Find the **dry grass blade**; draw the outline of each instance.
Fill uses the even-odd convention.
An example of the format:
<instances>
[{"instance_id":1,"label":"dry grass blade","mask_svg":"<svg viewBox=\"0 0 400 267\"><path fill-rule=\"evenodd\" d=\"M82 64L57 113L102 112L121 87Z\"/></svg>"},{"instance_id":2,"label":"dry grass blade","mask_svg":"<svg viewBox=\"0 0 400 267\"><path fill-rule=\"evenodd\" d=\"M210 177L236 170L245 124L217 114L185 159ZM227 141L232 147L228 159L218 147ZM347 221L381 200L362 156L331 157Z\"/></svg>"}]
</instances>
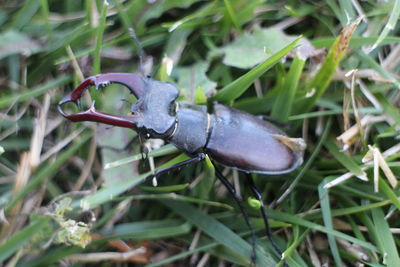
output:
<instances>
[{"instance_id":1,"label":"dry grass blade","mask_svg":"<svg viewBox=\"0 0 400 267\"><path fill-rule=\"evenodd\" d=\"M61 140L54 146L50 149L45 152L41 157L40 162L44 162L45 161L57 153L79 136L85 129L87 127L80 127L62 140Z\"/></svg>"},{"instance_id":2,"label":"dry grass blade","mask_svg":"<svg viewBox=\"0 0 400 267\"><path fill-rule=\"evenodd\" d=\"M374 172L374 176L375 192L379 191L378 187L379 173L379 169L382 169L386 177L390 183L392 187L392 188L396 188L398 182L396 178L391 169L390 169L383 156L379 149L370 145L369 146L369 151L363 159L363 162L367 162L371 160L372 159L373 160Z\"/></svg>"},{"instance_id":3,"label":"dry grass blade","mask_svg":"<svg viewBox=\"0 0 400 267\"><path fill-rule=\"evenodd\" d=\"M342 148L345 152L348 148L357 140L355 139L356 135L360 134L360 130L361 128L370 127L374 124L380 122L386 121L388 117L384 115L380 116L374 116L366 114L362 119L361 117L360 123L356 123L356 124L352 126L340 135L335 138L343 144L343 148Z\"/></svg>"},{"instance_id":4,"label":"dry grass blade","mask_svg":"<svg viewBox=\"0 0 400 267\"><path fill-rule=\"evenodd\" d=\"M72 262L99 262L107 261L130 262L135 262L134 258L137 257L142 254L146 253L146 249L143 247L141 247L134 250L126 252L104 252L92 253L80 254L76 254L66 257L66 259Z\"/></svg>"},{"instance_id":5,"label":"dry grass blade","mask_svg":"<svg viewBox=\"0 0 400 267\"><path fill-rule=\"evenodd\" d=\"M42 149L45 133L47 118L48 111L50 106L50 94L46 93L44 97L43 105L41 106L39 112L38 110L39 115L34 124L35 126L32 137L30 149L30 165L33 171L39 165L40 161L40 157Z\"/></svg>"},{"instance_id":6,"label":"dry grass blade","mask_svg":"<svg viewBox=\"0 0 400 267\"><path fill-rule=\"evenodd\" d=\"M96 135L94 135L91 140L89 151L88 159L87 160L84 167L83 166L81 174L73 187L74 192L75 191L79 191L85 182L89 175L90 175L93 164L95 160L97 147Z\"/></svg>"},{"instance_id":7,"label":"dry grass blade","mask_svg":"<svg viewBox=\"0 0 400 267\"><path fill-rule=\"evenodd\" d=\"M339 64L342 60L348 49L351 37L362 19L360 16L356 21L345 27L343 29L338 37L336 38L319 70L313 78L307 85L305 98L300 108L299 109L303 110L308 111L313 108L318 99L320 99L327 89L334 75Z\"/></svg>"},{"instance_id":8,"label":"dry grass blade","mask_svg":"<svg viewBox=\"0 0 400 267\"><path fill-rule=\"evenodd\" d=\"M20 161L15 178L14 183L12 194L13 197L17 196L19 193L26 185L31 174L30 157L29 153L22 153ZM10 237L14 232L20 230L15 228L16 223L19 219L18 217L21 211L21 207L23 206L23 200L19 200L14 206L6 215L6 219L8 223L4 224L1 228L0 239L2 243Z\"/></svg>"}]
</instances>

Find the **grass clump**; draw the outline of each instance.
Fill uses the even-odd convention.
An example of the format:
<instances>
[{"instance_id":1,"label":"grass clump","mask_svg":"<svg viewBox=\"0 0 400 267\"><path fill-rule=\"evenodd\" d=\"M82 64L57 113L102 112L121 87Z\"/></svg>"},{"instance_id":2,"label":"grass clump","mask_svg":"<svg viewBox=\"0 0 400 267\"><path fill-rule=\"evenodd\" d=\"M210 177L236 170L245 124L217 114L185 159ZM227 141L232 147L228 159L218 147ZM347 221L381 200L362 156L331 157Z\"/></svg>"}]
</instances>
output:
<instances>
[{"instance_id":1,"label":"grass clump","mask_svg":"<svg viewBox=\"0 0 400 267\"><path fill-rule=\"evenodd\" d=\"M284 252L284 259L289 266L354 265L358 264L398 266L399 191L398 187L400 146L398 140L400 122L398 68L400 2L332 1L299 2L226 0L222 1L71 1L3 1L0 11L0 204L1 210L0 261L10 265L44 266L67 262L82 266L96 261L109 266L117 262L151 266L187 266L191 263L215 266L223 262L244 266L249 264L251 238L235 204L214 177L214 170L207 161L161 176L155 189L145 179L154 163L155 168L174 164L188 158L174 147L155 140L145 141L150 159L141 161L140 142L118 151L109 148L124 148L136 134L128 129L109 128L91 123L69 123L57 111L56 104L87 76L109 72L141 72L178 85L180 102L209 104L216 101L256 115L266 115L291 125L290 136L305 138L307 146L303 165L293 173L276 176L254 175L258 187L262 189L275 237ZM130 107L122 99L132 102L124 88L114 85L90 94L99 110L110 113L126 114ZM253 225L257 231L257 263L261 266L274 266L280 259L265 237L262 220L257 210L247 206ZM224 173L237 184L245 198L251 194L241 180L243 174L225 168ZM134 29L145 50L143 65L139 66L139 50L129 33L130 28ZM83 104L88 106L92 99L87 95Z\"/></svg>"}]
</instances>

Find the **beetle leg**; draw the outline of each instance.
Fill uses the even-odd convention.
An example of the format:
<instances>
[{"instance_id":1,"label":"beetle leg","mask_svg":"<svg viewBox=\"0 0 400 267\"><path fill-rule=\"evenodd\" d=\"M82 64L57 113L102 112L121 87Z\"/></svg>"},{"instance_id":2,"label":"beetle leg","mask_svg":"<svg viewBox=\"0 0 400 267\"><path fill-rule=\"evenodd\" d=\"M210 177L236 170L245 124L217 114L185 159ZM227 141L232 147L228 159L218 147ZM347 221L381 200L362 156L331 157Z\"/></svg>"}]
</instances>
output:
<instances>
[{"instance_id":1,"label":"beetle leg","mask_svg":"<svg viewBox=\"0 0 400 267\"><path fill-rule=\"evenodd\" d=\"M252 234L252 249L251 260L252 264L256 264L256 238L254 230L247 214L241 202L241 197L237 195L236 191L233 186L223 175L215 165L213 162L216 173L217 178L220 180L234 199L243 215L245 221ZM176 170L188 165L199 162L205 159L206 155L201 152L194 157L176 164L156 171L152 177L155 178L165 173Z\"/></svg>"},{"instance_id":2,"label":"beetle leg","mask_svg":"<svg viewBox=\"0 0 400 267\"><path fill-rule=\"evenodd\" d=\"M194 157L176 164L168 167L157 170L154 174L153 177L158 177L168 172L176 170L191 164L199 162L205 159L206 155L203 153L199 153Z\"/></svg>"},{"instance_id":3,"label":"beetle leg","mask_svg":"<svg viewBox=\"0 0 400 267\"><path fill-rule=\"evenodd\" d=\"M243 215L245 221L247 225L250 230L252 238L252 248L251 261L254 266L256 262L256 236L254 230L250 221L248 215L243 206L241 203L241 197L237 194L235 189L233 185L232 185L215 165L214 162L213 164L215 168L215 172L217 177L223 184L234 199L240 210Z\"/></svg>"},{"instance_id":4,"label":"beetle leg","mask_svg":"<svg viewBox=\"0 0 400 267\"><path fill-rule=\"evenodd\" d=\"M267 236L273 247L280 256L282 256L282 253L280 249L272 237L272 233L268 222L268 218L262 198L262 196L260 192L256 186L255 185L250 173L246 173L246 176L247 182L254 196L260 203L260 211L262 215Z\"/></svg>"},{"instance_id":5,"label":"beetle leg","mask_svg":"<svg viewBox=\"0 0 400 267\"><path fill-rule=\"evenodd\" d=\"M162 175L168 172L180 169L181 168L201 161L205 159L206 155L204 153L200 152L194 157L187 160L183 161L171 166L160 169L155 171L154 174L149 177L152 177L153 178L152 183L154 187L157 186L157 178ZM147 158L147 153L146 156Z\"/></svg>"}]
</instances>

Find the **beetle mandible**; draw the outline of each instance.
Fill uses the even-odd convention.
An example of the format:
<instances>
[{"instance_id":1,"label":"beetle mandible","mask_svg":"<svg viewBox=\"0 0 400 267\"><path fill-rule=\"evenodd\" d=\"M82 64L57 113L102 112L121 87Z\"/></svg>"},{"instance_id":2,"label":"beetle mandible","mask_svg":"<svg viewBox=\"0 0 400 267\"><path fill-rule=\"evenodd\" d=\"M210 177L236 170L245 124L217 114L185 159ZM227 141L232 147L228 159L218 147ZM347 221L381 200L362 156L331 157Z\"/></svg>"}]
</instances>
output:
<instances>
[{"instance_id":1,"label":"beetle mandible","mask_svg":"<svg viewBox=\"0 0 400 267\"><path fill-rule=\"evenodd\" d=\"M172 166L157 171L153 176L158 176L166 172L203 160L206 155L221 164L248 173L254 173L274 175L287 173L295 169L302 163L305 144L302 138L290 138L282 131L270 123L263 120L258 117L221 104L214 103L210 112L207 110L207 106L201 105L183 104L176 101L180 91L171 83L158 81L138 74L122 73L108 73L90 77L85 80L74 90L60 101L58 107L59 112L67 119L74 122L83 121L92 121L120 127L130 128L147 138L160 138L173 144L192 158ZM62 110L62 105L68 102L72 102L80 106L80 99L85 90L91 86L98 88L105 87L112 83L118 83L126 86L138 101L131 106L132 115L122 116L113 115L97 111L94 105L88 110L73 114L67 114ZM274 242L270 231L260 192L255 186L250 176L247 175L248 182L254 195L261 203L260 211L263 217L267 235L275 249L280 252L280 250ZM224 176L216 167L216 175L227 188L234 198L242 212L248 226L252 230L250 222L231 183ZM255 262L255 240L253 231L253 248L252 261Z\"/></svg>"}]
</instances>

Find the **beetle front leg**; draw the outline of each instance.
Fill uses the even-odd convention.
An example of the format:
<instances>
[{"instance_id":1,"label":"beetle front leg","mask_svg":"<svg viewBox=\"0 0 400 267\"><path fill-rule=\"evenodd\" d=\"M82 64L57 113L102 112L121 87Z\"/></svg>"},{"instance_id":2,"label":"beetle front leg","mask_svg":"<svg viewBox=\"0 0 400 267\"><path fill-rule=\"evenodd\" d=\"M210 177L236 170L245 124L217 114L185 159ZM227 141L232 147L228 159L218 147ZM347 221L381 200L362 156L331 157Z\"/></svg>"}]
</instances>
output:
<instances>
[{"instance_id":1,"label":"beetle front leg","mask_svg":"<svg viewBox=\"0 0 400 267\"><path fill-rule=\"evenodd\" d=\"M201 161L205 159L206 155L204 153L200 152L194 157L176 164L171 166L160 169L156 171L155 172L152 176L157 178L158 177L168 172L172 171L177 170L188 165L196 163Z\"/></svg>"}]
</instances>

